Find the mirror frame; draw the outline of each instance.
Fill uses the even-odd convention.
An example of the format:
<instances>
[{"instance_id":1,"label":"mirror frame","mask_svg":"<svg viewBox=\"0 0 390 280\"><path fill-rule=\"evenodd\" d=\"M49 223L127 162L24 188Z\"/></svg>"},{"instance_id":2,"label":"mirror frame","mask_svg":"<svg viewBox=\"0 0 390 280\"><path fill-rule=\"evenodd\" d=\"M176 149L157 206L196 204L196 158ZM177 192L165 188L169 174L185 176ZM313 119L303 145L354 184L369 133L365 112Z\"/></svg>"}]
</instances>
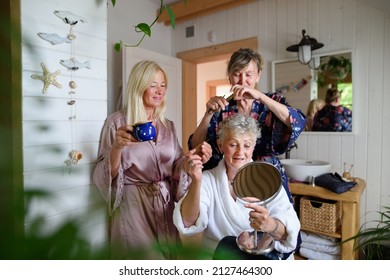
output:
<instances>
[{"instance_id":1,"label":"mirror frame","mask_svg":"<svg viewBox=\"0 0 390 280\"><path fill-rule=\"evenodd\" d=\"M314 135L333 135L331 136L340 135L353 135L357 129L356 130L355 123L355 118L353 115L352 122L352 132L339 132L317 131L307 131L303 130L301 134ZM298 57L294 58L291 58L271 61L271 80L272 78L271 84L272 92L275 92L276 88L275 83L275 65L278 63L284 63L289 62L298 61ZM350 49L343 49L339 50L330 52L318 53L313 53L312 57L321 57L325 56L338 55L344 53L350 53L351 57L352 69L354 66L354 52ZM353 95L352 99L353 101L353 107L355 109L355 104L356 98L355 93L354 72L357 72L352 70L352 81ZM353 108L353 113L356 111ZM301 111L305 114L307 112Z\"/></svg>"}]
</instances>

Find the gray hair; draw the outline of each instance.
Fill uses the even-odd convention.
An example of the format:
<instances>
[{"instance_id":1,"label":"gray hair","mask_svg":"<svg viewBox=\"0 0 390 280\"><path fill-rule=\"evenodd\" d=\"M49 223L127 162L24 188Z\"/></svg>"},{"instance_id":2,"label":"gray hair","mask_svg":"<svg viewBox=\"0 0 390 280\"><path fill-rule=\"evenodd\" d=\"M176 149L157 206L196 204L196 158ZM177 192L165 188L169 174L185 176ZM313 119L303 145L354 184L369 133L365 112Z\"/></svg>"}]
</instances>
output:
<instances>
[{"instance_id":1,"label":"gray hair","mask_svg":"<svg viewBox=\"0 0 390 280\"><path fill-rule=\"evenodd\" d=\"M218 133L218 137L219 141L223 144L226 136L230 135L235 136L242 134L248 134L252 136L254 143L256 143L256 139L260 137L261 134L259 126L257 121L250 116L246 116L240 113L237 113L231 116L224 120L219 124Z\"/></svg>"}]
</instances>

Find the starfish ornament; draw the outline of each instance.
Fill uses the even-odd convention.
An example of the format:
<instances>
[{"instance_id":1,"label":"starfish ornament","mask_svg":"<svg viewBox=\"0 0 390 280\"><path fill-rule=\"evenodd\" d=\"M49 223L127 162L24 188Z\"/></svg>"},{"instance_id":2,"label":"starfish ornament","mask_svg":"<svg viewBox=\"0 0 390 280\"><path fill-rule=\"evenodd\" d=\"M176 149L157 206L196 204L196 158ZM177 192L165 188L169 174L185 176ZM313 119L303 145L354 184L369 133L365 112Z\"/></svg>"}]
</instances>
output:
<instances>
[{"instance_id":1,"label":"starfish ornament","mask_svg":"<svg viewBox=\"0 0 390 280\"><path fill-rule=\"evenodd\" d=\"M44 95L47 91L49 86L52 85L56 86L58 88L62 88L62 85L58 83L56 79L57 75L59 75L61 71L59 70L56 71L52 73L48 71L48 70L45 64L41 62L41 66L43 71L43 75L33 74L32 73L31 78L43 81L44 85L42 92Z\"/></svg>"}]
</instances>

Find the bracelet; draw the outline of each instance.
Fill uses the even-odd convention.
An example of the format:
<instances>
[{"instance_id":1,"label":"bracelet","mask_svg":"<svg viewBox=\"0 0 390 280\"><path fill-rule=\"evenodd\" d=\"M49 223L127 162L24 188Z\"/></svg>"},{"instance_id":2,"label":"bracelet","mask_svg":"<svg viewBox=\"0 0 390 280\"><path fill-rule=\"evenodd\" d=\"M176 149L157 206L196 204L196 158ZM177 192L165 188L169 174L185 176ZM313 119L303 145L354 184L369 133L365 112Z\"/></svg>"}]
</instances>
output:
<instances>
[{"instance_id":1,"label":"bracelet","mask_svg":"<svg viewBox=\"0 0 390 280\"><path fill-rule=\"evenodd\" d=\"M276 225L274 229L270 232L268 233L271 235L272 235L278 230L279 224L278 220L276 219L274 219L276 223Z\"/></svg>"}]
</instances>

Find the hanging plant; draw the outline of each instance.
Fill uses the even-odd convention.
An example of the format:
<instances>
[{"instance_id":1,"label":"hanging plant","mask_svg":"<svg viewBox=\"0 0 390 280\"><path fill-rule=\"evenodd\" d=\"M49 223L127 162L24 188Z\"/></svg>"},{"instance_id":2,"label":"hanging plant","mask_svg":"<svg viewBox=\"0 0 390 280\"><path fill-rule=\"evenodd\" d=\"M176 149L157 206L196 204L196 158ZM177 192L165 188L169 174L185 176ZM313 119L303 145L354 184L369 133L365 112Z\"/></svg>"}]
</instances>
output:
<instances>
[{"instance_id":1,"label":"hanging plant","mask_svg":"<svg viewBox=\"0 0 390 280\"><path fill-rule=\"evenodd\" d=\"M154 20L151 24L145 23L140 23L135 26L134 26L136 34L137 33L141 33L142 35L141 39L135 44L130 45L125 43L121 40L114 45L114 49L119 52L124 46L127 47L138 47L146 36L151 37L152 32L151 31L152 26L155 24L163 12L165 10L166 10L170 19L171 25L174 30L176 24L174 12L172 10L169 5L164 4L164 0L160 0L160 8L158 13L155 19ZM116 0L111 0L112 5L114 8L116 4ZM185 5L186 5L188 0L183 0Z\"/></svg>"},{"instance_id":2,"label":"hanging plant","mask_svg":"<svg viewBox=\"0 0 390 280\"><path fill-rule=\"evenodd\" d=\"M327 62L322 64L321 65L318 73L318 77L317 82L320 87L323 87L325 84L325 79L327 78L338 81L336 82L338 83L343 82L346 77L350 74L352 73L352 65L351 60L342 56L340 57L331 56Z\"/></svg>"}]
</instances>

